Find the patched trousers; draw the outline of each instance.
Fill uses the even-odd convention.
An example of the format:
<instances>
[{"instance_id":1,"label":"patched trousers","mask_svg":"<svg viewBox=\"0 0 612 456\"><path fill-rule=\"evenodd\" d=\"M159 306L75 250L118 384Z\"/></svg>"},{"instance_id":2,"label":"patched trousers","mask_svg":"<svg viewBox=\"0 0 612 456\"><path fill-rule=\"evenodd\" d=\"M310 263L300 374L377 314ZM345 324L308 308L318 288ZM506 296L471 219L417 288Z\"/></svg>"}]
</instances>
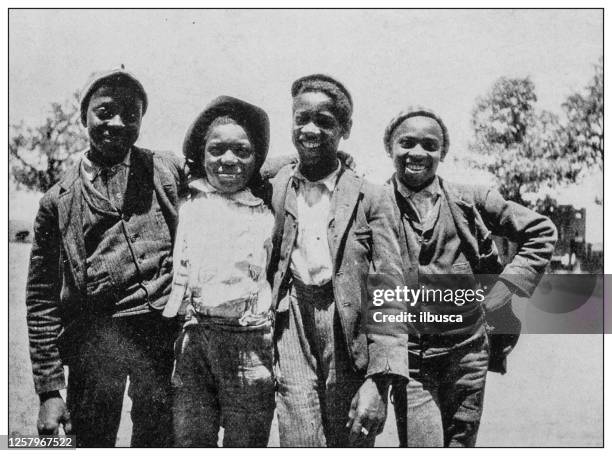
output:
<instances>
[{"instance_id":1,"label":"patched trousers","mask_svg":"<svg viewBox=\"0 0 612 456\"><path fill-rule=\"evenodd\" d=\"M217 447L220 426L224 428L223 447L263 447L267 445L274 413L274 394L272 336L270 323L256 327L207 323L203 317L199 323L186 326L177 341L177 354L175 372L172 380L175 387L175 397L173 410L175 443L180 447Z\"/></svg>"}]
</instances>

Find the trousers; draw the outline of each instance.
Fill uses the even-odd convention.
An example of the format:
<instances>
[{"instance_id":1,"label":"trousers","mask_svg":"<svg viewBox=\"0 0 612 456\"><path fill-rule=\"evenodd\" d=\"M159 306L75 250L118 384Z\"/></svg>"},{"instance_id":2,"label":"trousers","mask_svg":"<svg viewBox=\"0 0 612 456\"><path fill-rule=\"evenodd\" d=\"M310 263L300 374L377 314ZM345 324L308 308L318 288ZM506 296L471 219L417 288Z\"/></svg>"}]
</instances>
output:
<instances>
[{"instance_id":1,"label":"trousers","mask_svg":"<svg viewBox=\"0 0 612 456\"><path fill-rule=\"evenodd\" d=\"M201 318L200 323L186 326L177 341L177 356L173 382L175 393L173 409L175 441L178 447L217 447L220 426L224 428L223 447L263 447L267 445L274 413L274 393L272 335L270 322L256 328L208 323L206 318Z\"/></svg>"},{"instance_id":2,"label":"trousers","mask_svg":"<svg viewBox=\"0 0 612 456\"><path fill-rule=\"evenodd\" d=\"M436 343L436 335L429 339L424 337L409 350L410 380L395 383L392 388L392 394L396 415L401 447L474 447L482 413L486 378L489 358L489 345L487 335L483 328L473 335L461 340L461 336L447 336L458 343L450 345Z\"/></svg>"},{"instance_id":3,"label":"trousers","mask_svg":"<svg viewBox=\"0 0 612 456\"><path fill-rule=\"evenodd\" d=\"M177 332L176 322L163 319L157 312L148 314L119 318L98 315L90 320L79 337L78 346L74 348L75 356L70 360L67 393L67 406L70 413L77 446L82 447L111 447L115 445L121 414L125 389L128 376L130 380L128 394L132 401L131 415L132 425L131 447L168 447L172 445L171 379L173 363L173 345Z\"/></svg>"},{"instance_id":4,"label":"trousers","mask_svg":"<svg viewBox=\"0 0 612 456\"><path fill-rule=\"evenodd\" d=\"M346 427L351 401L364 381L364 375L354 371L343 337L341 325L334 301L332 283L322 287L306 286L294 282L291 293L283 299L290 299L288 311L277 314L275 333L275 344L276 352L275 373L277 380L277 408L280 445L284 447L347 447L350 428ZM366 446L373 446L375 436L370 436L361 443Z\"/></svg>"}]
</instances>

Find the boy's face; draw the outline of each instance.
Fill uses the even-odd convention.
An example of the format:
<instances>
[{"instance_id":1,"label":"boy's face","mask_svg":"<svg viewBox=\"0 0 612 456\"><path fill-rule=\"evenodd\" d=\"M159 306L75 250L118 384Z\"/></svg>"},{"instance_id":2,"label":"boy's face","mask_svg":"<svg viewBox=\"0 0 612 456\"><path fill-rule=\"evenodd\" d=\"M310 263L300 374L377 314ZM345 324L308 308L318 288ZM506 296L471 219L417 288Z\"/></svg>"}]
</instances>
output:
<instances>
[{"instance_id":1,"label":"boy's face","mask_svg":"<svg viewBox=\"0 0 612 456\"><path fill-rule=\"evenodd\" d=\"M143 102L139 94L129 87L117 86L108 86L102 85L91 95L87 110L87 129L93 153L100 156L93 156L101 161L111 162L121 160L138 138L142 117Z\"/></svg>"},{"instance_id":2,"label":"boy's face","mask_svg":"<svg viewBox=\"0 0 612 456\"><path fill-rule=\"evenodd\" d=\"M254 149L245 130L237 124L215 125L207 136L206 144L204 149L203 166L210 184L223 193L233 193L246 187L255 171L256 165L256 158Z\"/></svg>"},{"instance_id":3,"label":"boy's face","mask_svg":"<svg viewBox=\"0 0 612 456\"><path fill-rule=\"evenodd\" d=\"M441 152L444 142L442 129L436 120L425 116L408 117L394 131L391 140L391 156L398 176L408 188L420 188L428 184L435 177L441 158Z\"/></svg>"},{"instance_id":4,"label":"boy's face","mask_svg":"<svg viewBox=\"0 0 612 456\"><path fill-rule=\"evenodd\" d=\"M310 165L329 160L331 156L335 157L337 152L339 143L342 138L347 139L350 132L342 126L334 113L334 104L332 99L323 92L304 92L293 98L293 115L292 136L293 142L297 150L302 164Z\"/></svg>"}]
</instances>

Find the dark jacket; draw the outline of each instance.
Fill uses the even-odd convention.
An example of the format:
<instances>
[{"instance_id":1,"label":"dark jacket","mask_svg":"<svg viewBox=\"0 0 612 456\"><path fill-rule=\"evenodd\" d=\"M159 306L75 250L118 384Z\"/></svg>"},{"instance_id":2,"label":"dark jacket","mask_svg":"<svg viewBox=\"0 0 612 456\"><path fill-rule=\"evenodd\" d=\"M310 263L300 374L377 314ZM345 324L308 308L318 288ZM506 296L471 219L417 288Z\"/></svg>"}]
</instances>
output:
<instances>
[{"instance_id":1,"label":"dark jacket","mask_svg":"<svg viewBox=\"0 0 612 456\"><path fill-rule=\"evenodd\" d=\"M34 236L30 261L26 293L27 319L35 387L38 393L61 389L65 387L62 358L61 341L69 333L74 333L83 315L87 314L85 269L86 257L83 233L83 200L80 175L81 159L67 171L63 179L42 196L34 227ZM142 193L155 192L164 218L173 239L177 222L177 210L184 180L182 161L171 153L160 153L132 147L131 167L136 185L129 185L127 189L139 194L125 196L137 201L147 197ZM121 270L109 272L115 275Z\"/></svg>"},{"instance_id":2,"label":"dark jacket","mask_svg":"<svg viewBox=\"0 0 612 456\"><path fill-rule=\"evenodd\" d=\"M341 323L345 344L352 359L354 368L368 376L376 374L395 374L408 377L407 331L367 331L368 325L362 325L366 317L363 313L368 307L368 275L373 272L384 274L389 288L404 285L397 236L397 223L393 220L391 202L383 188L369 183L343 165L332 199L328 229L328 241L333 263L332 280L336 307ZM297 183L292 176L295 165L283 168L273 182L274 187L272 203L276 218L273 239L273 251L270 270L273 277L272 300L277 312L287 311L287 295L290 289L290 271L291 257L297 234ZM389 303L391 311L403 311L404 303Z\"/></svg>"},{"instance_id":3,"label":"dark jacket","mask_svg":"<svg viewBox=\"0 0 612 456\"><path fill-rule=\"evenodd\" d=\"M524 297L531 296L538 284L552 256L557 238L557 231L553 223L548 218L514 202L505 200L497 190L485 186L451 183L439 178L440 187L449 207L461 244L461 249L469 263L472 274L481 275L480 282L485 281L490 285L496 280L503 280L515 294ZM507 305L487 317L488 321L498 318L505 328L500 337L491 340L491 370L505 373L505 357L518 337L515 332L520 331L520 322ZM518 250L511 262L504 266L500 262L496 246L491 235L502 236L517 244ZM418 264L410 264L405 242L401 242L404 275L408 286L418 288ZM401 220L401 197L395 188L395 181L392 177L386 187L395 202L394 207L397 220Z\"/></svg>"},{"instance_id":4,"label":"dark jacket","mask_svg":"<svg viewBox=\"0 0 612 456\"><path fill-rule=\"evenodd\" d=\"M499 274L499 279L507 283L517 295L524 297L531 296L552 256L557 238L557 232L553 223L548 218L514 202L505 200L497 190L485 186L453 183L439 178L440 186L449 206L462 246L462 250L467 259L474 274ZM501 265L492 235L502 236L517 244L518 250L511 262L504 267ZM409 281L416 272L418 265L404 263L404 274ZM392 194L395 202L396 218L400 218L396 195L392 185L386 186Z\"/></svg>"}]
</instances>

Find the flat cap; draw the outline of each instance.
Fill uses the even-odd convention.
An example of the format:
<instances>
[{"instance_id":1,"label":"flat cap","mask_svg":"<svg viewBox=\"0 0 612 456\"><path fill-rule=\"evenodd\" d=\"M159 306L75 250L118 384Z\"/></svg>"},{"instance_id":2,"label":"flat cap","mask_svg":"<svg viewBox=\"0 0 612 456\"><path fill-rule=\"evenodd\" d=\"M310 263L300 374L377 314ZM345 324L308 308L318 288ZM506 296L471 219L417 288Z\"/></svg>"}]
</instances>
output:
<instances>
[{"instance_id":1,"label":"flat cap","mask_svg":"<svg viewBox=\"0 0 612 456\"><path fill-rule=\"evenodd\" d=\"M349 92L343 84L331 76L323 74L314 74L302 77L293 82L291 90L292 97L295 97L301 93L308 91L322 91L331 97L336 105L340 120L345 124L350 120L353 110L353 101Z\"/></svg>"},{"instance_id":2,"label":"flat cap","mask_svg":"<svg viewBox=\"0 0 612 456\"><path fill-rule=\"evenodd\" d=\"M143 114L146 112L148 104L148 98L143 86L135 76L122 67L104 72L94 73L81 92L80 108L81 120L85 127L87 123L87 110L91 96L97 89L103 85L118 86L124 86L132 88L139 94L143 102Z\"/></svg>"}]
</instances>

